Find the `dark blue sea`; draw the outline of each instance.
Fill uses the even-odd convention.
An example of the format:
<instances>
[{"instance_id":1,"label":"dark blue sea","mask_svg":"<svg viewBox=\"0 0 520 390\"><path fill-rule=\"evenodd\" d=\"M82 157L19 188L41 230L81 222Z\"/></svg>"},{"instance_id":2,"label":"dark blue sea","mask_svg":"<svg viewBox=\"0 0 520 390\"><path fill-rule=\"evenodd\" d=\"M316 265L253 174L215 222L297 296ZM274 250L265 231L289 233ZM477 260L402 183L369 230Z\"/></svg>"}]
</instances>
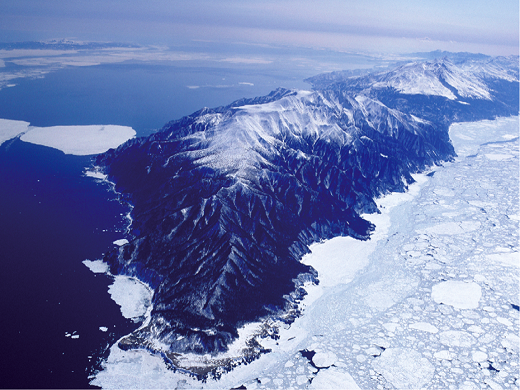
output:
<instances>
[{"instance_id":1,"label":"dark blue sea","mask_svg":"<svg viewBox=\"0 0 520 390\"><path fill-rule=\"evenodd\" d=\"M204 107L215 107L228 104L240 98L262 96L279 87L294 88L310 88L301 79L313 73L285 76L274 71L234 68L197 68L155 64L142 64L124 63L84 67L71 67L47 74L44 78L32 79L15 79L16 87L0 89L0 118L28 121L35 126L110 124L130 126L142 136L161 128L167 122L190 114ZM8 63L4 71L17 70L22 68Z\"/></svg>"},{"instance_id":2,"label":"dark blue sea","mask_svg":"<svg viewBox=\"0 0 520 390\"><path fill-rule=\"evenodd\" d=\"M113 241L123 236L124 224L123 214L128 211L109 190L109 186L82 175L85 166L90 164L89 157L67 156L60 151L15 140L0 145L0 273L2 280L0 287L0 337L2 348L0 356L0 388L88 388L88 374L105 354L107 346L137 326L122 317L118 306L111 300L107 290L111 280L105 275L93 273L81 262L86 259L97 259L104 252L113 247ZM78 340L65 336L66 332L79 334ZM100 325L110 329L106 333L99 330Z\"/></svg>"}]
</instances>

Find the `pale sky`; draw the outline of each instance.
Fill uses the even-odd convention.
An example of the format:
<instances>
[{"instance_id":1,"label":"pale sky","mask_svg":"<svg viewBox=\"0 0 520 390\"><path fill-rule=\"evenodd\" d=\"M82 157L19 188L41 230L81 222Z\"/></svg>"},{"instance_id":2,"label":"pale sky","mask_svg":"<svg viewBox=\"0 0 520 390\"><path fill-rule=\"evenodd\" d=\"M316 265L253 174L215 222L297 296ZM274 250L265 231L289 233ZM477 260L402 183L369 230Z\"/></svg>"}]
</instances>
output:
<instances>
[{"instance_id":1,"label":"pale sky","mask_svg":"<svg viewBox=\"0 0 520 390\"><path fill-rule=\"evenodd\" d=\"M346 51L400 53L437 50L480 52L493 55L519 54L519 4L518 0L330 0L313 1L307 0L225 0L221 1L209 0L119 0L0 0L0 41L21 41L65 38L81 40L111 41L144 44L171 45L188 44L194 40L226 42L240 42L267 45L287 45Z\"/></svg>"}]
</instances>

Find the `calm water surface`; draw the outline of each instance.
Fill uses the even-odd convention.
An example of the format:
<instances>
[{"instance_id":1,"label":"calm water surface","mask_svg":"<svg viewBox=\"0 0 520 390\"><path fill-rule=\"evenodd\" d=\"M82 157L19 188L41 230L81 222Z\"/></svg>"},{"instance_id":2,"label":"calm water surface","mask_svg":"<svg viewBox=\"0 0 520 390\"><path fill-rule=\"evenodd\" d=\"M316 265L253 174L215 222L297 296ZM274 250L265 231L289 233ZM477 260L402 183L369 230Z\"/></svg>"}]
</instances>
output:
<instances>
[{"instance_id":1,"label":"calm water surface","mask_svg":"<svg viewBox=\"0 0 520 390\"><path fill-rule=\"evenodd\" d=\"M107 291L110 280L106 275L95 275L81 263L86 259L97 259L104 252L113 247L112 241L122 237L124 226L123 215L128 211L115 198L108 187L82 175L83 169L91 163L89 157L67 156L56 150L26 143L16 140L0 145L0 274L2 278L0 285L0 340L2 347L0 367L1 388L87 388L89 372L103 355L106 347L137 326L121 316L119 308L111 299ZM79 334L78 340L65 336L66 332ZM99 330L100 325L110 329L106 333Z\"/></svg>"}]
</instances>

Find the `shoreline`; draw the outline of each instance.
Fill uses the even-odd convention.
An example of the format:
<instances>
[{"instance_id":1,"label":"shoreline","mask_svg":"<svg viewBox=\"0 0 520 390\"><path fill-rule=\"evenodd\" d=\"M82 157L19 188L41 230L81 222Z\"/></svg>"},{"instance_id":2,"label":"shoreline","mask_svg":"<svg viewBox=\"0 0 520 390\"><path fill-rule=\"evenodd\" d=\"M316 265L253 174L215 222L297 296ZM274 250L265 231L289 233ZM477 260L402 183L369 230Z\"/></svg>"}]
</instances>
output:
<instances>
[{"instance_id":1,"label":"shoreline","mask_svg":"<svg viewBox=\"0 0 520 390\"><path fill-rule=\"evenodd\" d=\"M360 326L364 327L372 322L357 312L369 311L364 315L380 316L409 301L418 306L428 298L431 302L428 307L432 310L446 298L429 288L427 293L422 293L421 278L427 277L428 283L435 285L437 279L429 276L441 271L446 265L446 256L435 253L432 257L420 255L417 248L424 248L426 237L437 237L449 239L450 235L439 229L422 231L409 221L402 219L403 215L413 215L412 203L417 202L422 190L432 191L432 183L437 183L439 175L457 168L464 158L462 153L456 160L414 176L415 181L406 193L392 193L375 201L383 212L379 214L362 215L377 226L369 241L348 240L347 236L312 245L313 254L307 255L301 260L311 265L315 264L321 284L317 285L305 284L308 294L301 302L302 315L289 325L277 322L279 332L277 340L264 339L260 342L265 349L272 349L270 353L263 355L246 366L240 365L222 375L218 381L210 380L204 383L167 369L162 358L139 350L127 351L117 350L114 345L104 367L93 379L92 384L99 385L110 383L114 375L121 380L118 367L119 363L139 361L140 371L150 373L160 371L165 378L148 378L145 387L170 388L183 381L195 388L229 388L247 383L247 388L254 388L254 377L263 384L269 383L279 388L282 382L274 382L273 373L291 369L295 365L301 368L307 359L303 357L303 351L316 353L307 361L316 366L308 374L296 377L297 384L304 385L310 377L316 379L316 383L333 383L333 374L357 386L344 359L338 356L339 349L327 349L319 339L335 340L333 336L355 331ZM433 375L428 355L415 354L409 349L389 348L392 344L380 337L368 350L376 357L372 366L384 379L401 358L422 361L428 369L424 374L425 379ZM327 258L327 250L321 250L328 245L333 253L342 252L336 247L338 239L345 239L347 244L344 248L360 246L352 251L359 254L356 262L336 272L320 264L317 257L321 256ZM490 127L503 131L499 126L510 121L514 130L519 117L505 117L494 121L461 123L461 125ZM407 325L411 329L428 334L438 334L439 328L424 320ZM402 332L402 326L392 318L383 324L383 331L391 338ZM420 235L409 242L403 237L396 238L398 247L388 246L390 241L399 231L391 233L403 224L401 234ZM344 318L344 312L340 316L332 310L337 301L352 305L350 314ZM478 225L461 224L461 230L454 232L455 236L473 234L478 231ZM469 284L473 290L461 307L473 307L481 298L475 293L474 284ZM250 323L244 329L242 340L246 340L261 323ZM396 264L393 277L383 274L380 267L395 267L391 264ZM441 187L433 191L436 196L453 196L449 191ZM366 355L358 355L356 365L362 365L366 360ZM410 371L411 377L419 387L422 380ZM501 138L512 143L516 138L507 134ZM480 284L483 276L475 275L475 283ZM460 283L450 284L448 288L460 288ZM404 252L408 256L403 264L400 259ZM413 272L418 266L424 269L417 274ZM478 149L483 139L476 138ZM320 367L333 367L335 369L321 370ZM449 331L444 331L445 337L451 337ZM488 153L491 161L497 157ZM444 206L444 201L439 201L438 207ZM388 251L389 257L380 257ZM385 353L386 348L395 354ZM126 381L126 386L136 386ZM330 279L322 278L328 273ZM503 263L508 266L509 258ZM450 136L457 135L450 130ZM462 139L462 144L470 140ZM320 279L320 266L323 274ZM484 143L493 141L485 139ZM323 333L327 328L328 334Z\"/></svg>"}]
</instances>

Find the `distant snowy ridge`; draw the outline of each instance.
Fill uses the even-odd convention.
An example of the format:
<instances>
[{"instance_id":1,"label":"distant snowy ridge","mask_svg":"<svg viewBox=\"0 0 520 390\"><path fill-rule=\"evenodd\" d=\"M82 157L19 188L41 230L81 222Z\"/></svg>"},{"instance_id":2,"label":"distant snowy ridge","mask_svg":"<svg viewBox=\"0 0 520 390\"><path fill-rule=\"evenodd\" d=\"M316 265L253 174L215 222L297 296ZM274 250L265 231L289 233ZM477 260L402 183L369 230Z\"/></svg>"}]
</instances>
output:
<instances>
[{"instance_id":1,"label":"distant snowy ridge","mask_svg":"<svg viewBox=\"0 0 520 390\"><path fill-rule=\"evenodd\" d=\"M333 84L325 85L327 79L320 76L313 77L307 80L320 88L335 88L334 86L342 82L357 89L372 89L379 90L387 88L391 88L402 94L439 96L454 100L465 98L492 100L493 86L488 85L490 80L501 80L509 82L519 82L518 65L518 56L513 57L499 57L483 61L471 60L465 61L456 65L447 58L433 60L426 62L414 62L403 65L393 70L370 74L369 76L359 76L347 77L344 81L335 79Z\"/></svg>"},{"instance_id":2,"label":"distant snowy ridge","mask_svg":"<svg viewBox=\"0 0 520 390\"><path fill-rule=\"evenodd\" d=\"M455 157L447 130L454 121L470 121L518 114L518 64L501 59L452 64L447 58L423 63L412 63L389 71L348 78L312 91L275 90L268 96L240 100L225 107L201 110L191 115L169 123L159 132L147 138L131 140L118 148L99 156L95 161L115 184L116 190L133 204L133 241L106 254L104 261L109 264L111 273L134 276L154 288L150 322L121 341L122 349L143 348L169 356L180 353L212 353L225 351L242 324L276 315L290 323L299 314L298 303L305 292L301 287L305 281L315 281L320 275L300 261L310 244L339 236L367 239L374 227L360 214L378 212L374 199L390 192L403 192L413 180L412 174ZM248 356L262 353L261 348L252 346Z\"/></svg>"}]
</instances>

